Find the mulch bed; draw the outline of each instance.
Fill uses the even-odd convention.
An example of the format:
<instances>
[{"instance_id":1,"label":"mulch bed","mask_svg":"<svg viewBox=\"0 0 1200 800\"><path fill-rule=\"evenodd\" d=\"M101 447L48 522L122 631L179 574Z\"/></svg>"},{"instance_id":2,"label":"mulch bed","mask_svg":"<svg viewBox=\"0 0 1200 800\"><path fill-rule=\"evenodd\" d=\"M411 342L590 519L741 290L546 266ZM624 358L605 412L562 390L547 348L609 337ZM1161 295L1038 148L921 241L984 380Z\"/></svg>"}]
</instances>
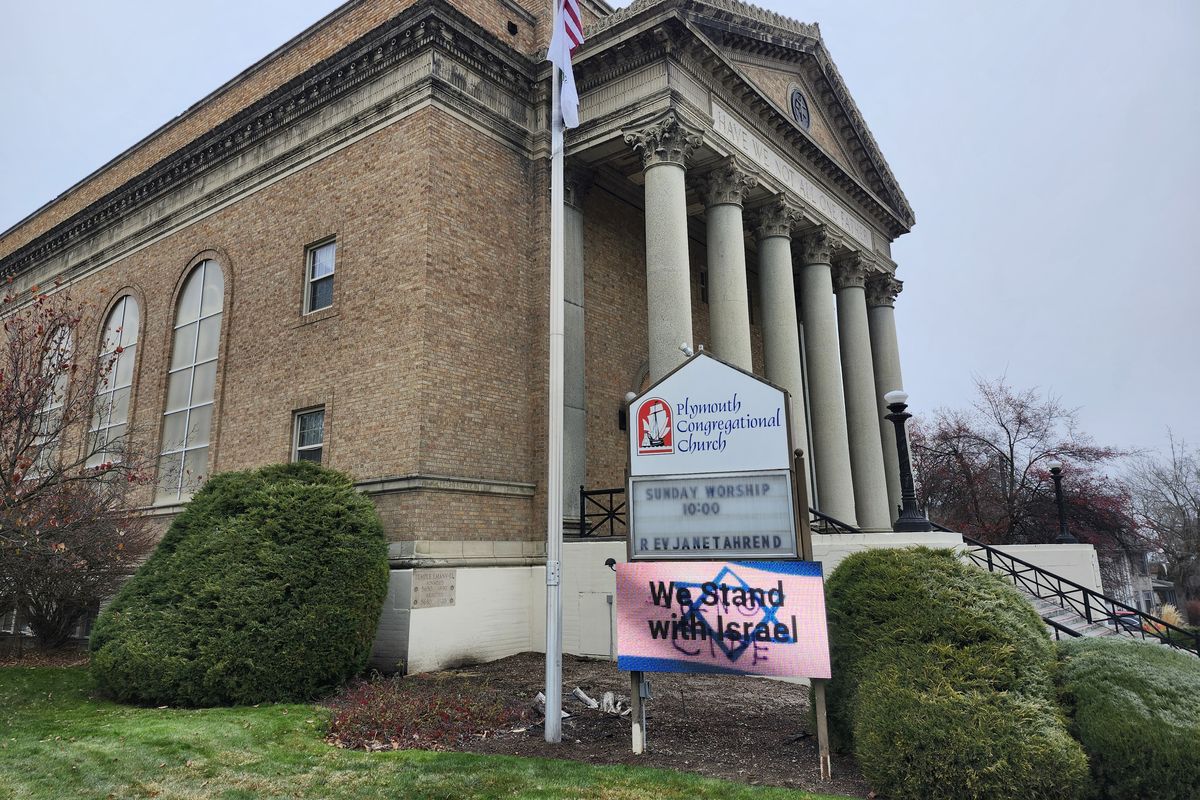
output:
<instances>
[{"instance_id":1,"label":"mulch bed","mask_svg":"<svg viewBox=\"0 0 1200 800\"><path fill-rule=\"evenodd\" d=\"M89 655L85 648L75 645L67 645L61 648L52 650L42 650L31 641L17 643L9 641L11 637L0 637L0 667L71 667L86 666L89 662Z\"/></svg>"},{"instance_id":2,"label":"mulch bed","mask_svg":"<svg viewBox=\"0 0 1200 800\"><path fill-rule=\"evenodd\" d=\"M403 729L366 741L340 736L336 717L329 741L345 746L380 748L421 748L568 759L594 764L649 766L688 772L750 784L777 786L867 798L869 789L852 758L833 756L833 781L820 780L816 737L809 724L808 687L772 680L734 676L650 674L653 696L647 707L647 752L639 756L631 753L631 720L590 709L570 694L577 686L598 702L608 690L628 705L629 679L610 662L563 656L563 709L572 715L563 721L562 744L545 743L541 715L533 705L535 695L544 688L544 655L529 652L487 664L396 679L388 688L393 703L398 691L410 708L443 707L447 698L471 697L483 711L474 715L475 727L447 729L432 715L415 712L404 716ZM330 704L345 711L345 692ZM363 685L346 690L365 697Z\"/></svg>"}]
</instances>

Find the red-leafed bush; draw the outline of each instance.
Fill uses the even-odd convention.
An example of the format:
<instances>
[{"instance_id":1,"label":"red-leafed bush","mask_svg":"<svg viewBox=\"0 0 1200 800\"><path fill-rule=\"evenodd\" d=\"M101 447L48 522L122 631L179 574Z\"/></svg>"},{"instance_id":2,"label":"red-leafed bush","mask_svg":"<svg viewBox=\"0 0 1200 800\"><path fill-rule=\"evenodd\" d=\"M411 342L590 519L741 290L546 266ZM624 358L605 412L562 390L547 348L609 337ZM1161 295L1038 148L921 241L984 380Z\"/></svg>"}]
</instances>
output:
<instances>
[{"instance_id":1,"label":"red-leafed bush","mask_svg":"<svg viewBox=\"0 0 1200 800\"><path fill-rule=\"evenodd\" d=\"M512 727L528 716L530 711L492 697L478 687L456 686L429 676L375 677L370 680L356 680L346 686L327 703L333 711L327 740L341 747L371 750L404 749L447 750L471 738L483 738L496 731Z\"/></svg>"}]
</instances>

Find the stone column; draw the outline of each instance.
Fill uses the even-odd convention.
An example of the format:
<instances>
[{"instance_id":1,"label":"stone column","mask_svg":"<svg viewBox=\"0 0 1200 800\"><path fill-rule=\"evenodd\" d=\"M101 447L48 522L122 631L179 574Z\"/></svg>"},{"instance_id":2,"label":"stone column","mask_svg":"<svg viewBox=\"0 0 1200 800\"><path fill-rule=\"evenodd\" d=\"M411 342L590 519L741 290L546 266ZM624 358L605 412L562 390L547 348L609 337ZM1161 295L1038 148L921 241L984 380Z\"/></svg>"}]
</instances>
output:
<instances>
[{"instance_id":1,"label":"stone column","mask_svg":"<svg viewBox=\"0 0 1200 800\"><path fill-rule=\"evenodd\" d=\"M901 500L901 492L898 457L893 423L886 419L887 410L883 398L888 392L903 388L903 384L894 315L894 300L902 289L902 282L888 273L868 278L866 299L876 396L876 411L879 418L890 513L892 523L898 517Z\"/></svg>"},{"instance_id":2,"label":"stone column","mask_svg":"<svg viewBox=\"0 0 1200 800\"><path fill-rule=\"evenodd\" d=\"M855 504L859 526L868 530L891 530L891 519L888 509L887 486L884 467L865 295L865 283L870 264L860 253L853 253L838 261L834 277L837 296L838 324Z\"/></svg>"},{"instance_id":3,"label":"stone column","mask_svg":"<svg viewBox=\"0 0 1200 800\"><path fill-rule=\"evenodd\" d=\"M705 178L704 187L707 221L709 331L709 346L716 356L746 371L753 371L752 359L742 203L748 191L757 185L757 179L731 159L711 171Z\"/></svg>"},{"instance_id":4,"label":"stone column","mask_svg":"<svg viewBox=\"0 0 1200 800\"><path fill-rule=\"evenodd\" d=\"M800 289L801 311L805 329L805 356L808 368L808 385L813 434L812 446L817 488L817 509L850 525L857 525L849 450L846 411L843 393L838 329L835 315L831 269L831 254L839 242L822 227L809 232L800 241Z\"/></svg>"},{"instance_id":5,"label":"stone column","mask_svg":"<svg viewBox=\"0 0 1200 800\"><path fill-rule=\"evenodd\" d=\"M583 216L582 206L583 198L590 185L590 174L570 168L565 174L564 243L564 410L563 516L571 518L579 518L579 486L586 482L586 424L585 335Z\"/></svg>"},{"instance_id":6,"label":"stone column","mask_svg":"<svg viewBox=\"0 0 1200 800\"><path fill-rule=\"evenodd\" d=\"M757 235L762 303L762 323L766 379L789 391L791 403L792 447L804 451L806 463L812 460L807 434L807 412L805 399L791 250L791 231L800 219L800 208L778 200L762 209L758 217ZM810 480L809 497L814 496Z\"/></svg>"},{"instance_id":7,"label":"stone column","mask_svg":"<svg viewBox=\"0 0 1200 800\"><path fill-rule=\"evenodd\" d=\"M642 151L644 172L649 369L650 382L658 381L686 358L679 348L682 343L693 345L692 314L685 178L685 163L700 142L700 136L685 126L674 112L670 112L655 123L625 135L625 142Z\"/></svg>"}]
</instances>

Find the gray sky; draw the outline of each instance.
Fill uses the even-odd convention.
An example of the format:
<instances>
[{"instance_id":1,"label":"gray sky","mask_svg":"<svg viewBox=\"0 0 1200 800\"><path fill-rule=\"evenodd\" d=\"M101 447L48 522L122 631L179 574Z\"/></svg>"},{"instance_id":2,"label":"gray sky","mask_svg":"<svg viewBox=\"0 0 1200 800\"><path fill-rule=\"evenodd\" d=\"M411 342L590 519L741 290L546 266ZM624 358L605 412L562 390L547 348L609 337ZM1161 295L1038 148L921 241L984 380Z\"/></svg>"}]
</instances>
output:
<instances>
[{"instance_id":1,"label":"gray sky","mask_svg":"<svg viewBox=\"0 0 1200 800\"><path fill-rule=\"evenodd\" d=\"M1200 445L1200 322L1192 306L1200 300L1200 264L1191 226L1200 218L1200 35L1200 4L1191 0L994 0L963 3L944 0L759 0L759 4L804 21L816 21L847 84L916 212L918 225L893 248L906 288L897 305L904 373L915 413L969 402L973 376L1006 375L1017 388L1038 387L1079 408L1082 426L1104 444L1161 448L1168 428ZM0 229L6 229L338 5L337 0L208 0L202 8L153 0L61 0L52 4L3 1L0 22L0 109Z\"/></svg>"}]
</instances>

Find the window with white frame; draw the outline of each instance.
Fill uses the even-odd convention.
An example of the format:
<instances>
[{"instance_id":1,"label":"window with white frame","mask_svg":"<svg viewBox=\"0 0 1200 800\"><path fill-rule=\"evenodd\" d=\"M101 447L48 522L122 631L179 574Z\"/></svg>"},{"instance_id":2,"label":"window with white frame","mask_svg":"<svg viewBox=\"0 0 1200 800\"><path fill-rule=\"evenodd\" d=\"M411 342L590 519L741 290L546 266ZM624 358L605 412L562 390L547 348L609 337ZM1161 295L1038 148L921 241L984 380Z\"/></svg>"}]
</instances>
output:
<instances>
[{"instance_id":1,"label":"window with white frame","mask_svg":"<svg viewBox=\"0 0 1200 800\"><path fill-rule=\"evenodd\" d=\"M330 307L333 301L333 292L336 250L336 240L330 240L308 247L306 256L305 314Z\"/></svg>"},{"instance_id":2,"label":"window with white frame","mask_svg":"<svg viewBox=\"0 0 1200 800\"><path fill-rule=\"evenodd\" d=\"M45 381L45 393L36 417L36 435L34 440L31 475L43 475L53 469L58 455L63 424L63 416L72 372L73 338L71 330L64 326L56 329L48 336L43 347L41 369Z\"/></svg>"},{"instance_id":3,"label":"window with white frame","mask_svg":"<svg viewBox=\"0 0 1200 800\"><path fill-rule=\"evenodd\" d=\"M123 442L127 429L139 330L139 307L135 298L126 294L113 307L106 322L100 357L100 376L91 427L92 440L88 465L93 466L120 459L124 451Z\"/></svg>"},{"instance_id":4,"label":"window with white frame","mask_svg":"<svg viewBox=\"0 0 1200 800\"><path fill-rule=\"evenodd\" d=\"M216 261L206 260L196 266L186 279L177 305L162 431L162 441L156 502L174 502L189 498L203 483L207 472L213 412L224 289L223 275Z\"/></svg>"},{"instance_id":5,"label":"window with white frame","mask_svg":"<svg viewBox=\"0 0 1200 800\"><path fill-rule=\"evenodd\" d=\"M324 407L295 413L293 429L293 446L292 461L310 461L317 464L322 462L324 439L324 424L325 412Z\"/></svg>"}]
</instances>

